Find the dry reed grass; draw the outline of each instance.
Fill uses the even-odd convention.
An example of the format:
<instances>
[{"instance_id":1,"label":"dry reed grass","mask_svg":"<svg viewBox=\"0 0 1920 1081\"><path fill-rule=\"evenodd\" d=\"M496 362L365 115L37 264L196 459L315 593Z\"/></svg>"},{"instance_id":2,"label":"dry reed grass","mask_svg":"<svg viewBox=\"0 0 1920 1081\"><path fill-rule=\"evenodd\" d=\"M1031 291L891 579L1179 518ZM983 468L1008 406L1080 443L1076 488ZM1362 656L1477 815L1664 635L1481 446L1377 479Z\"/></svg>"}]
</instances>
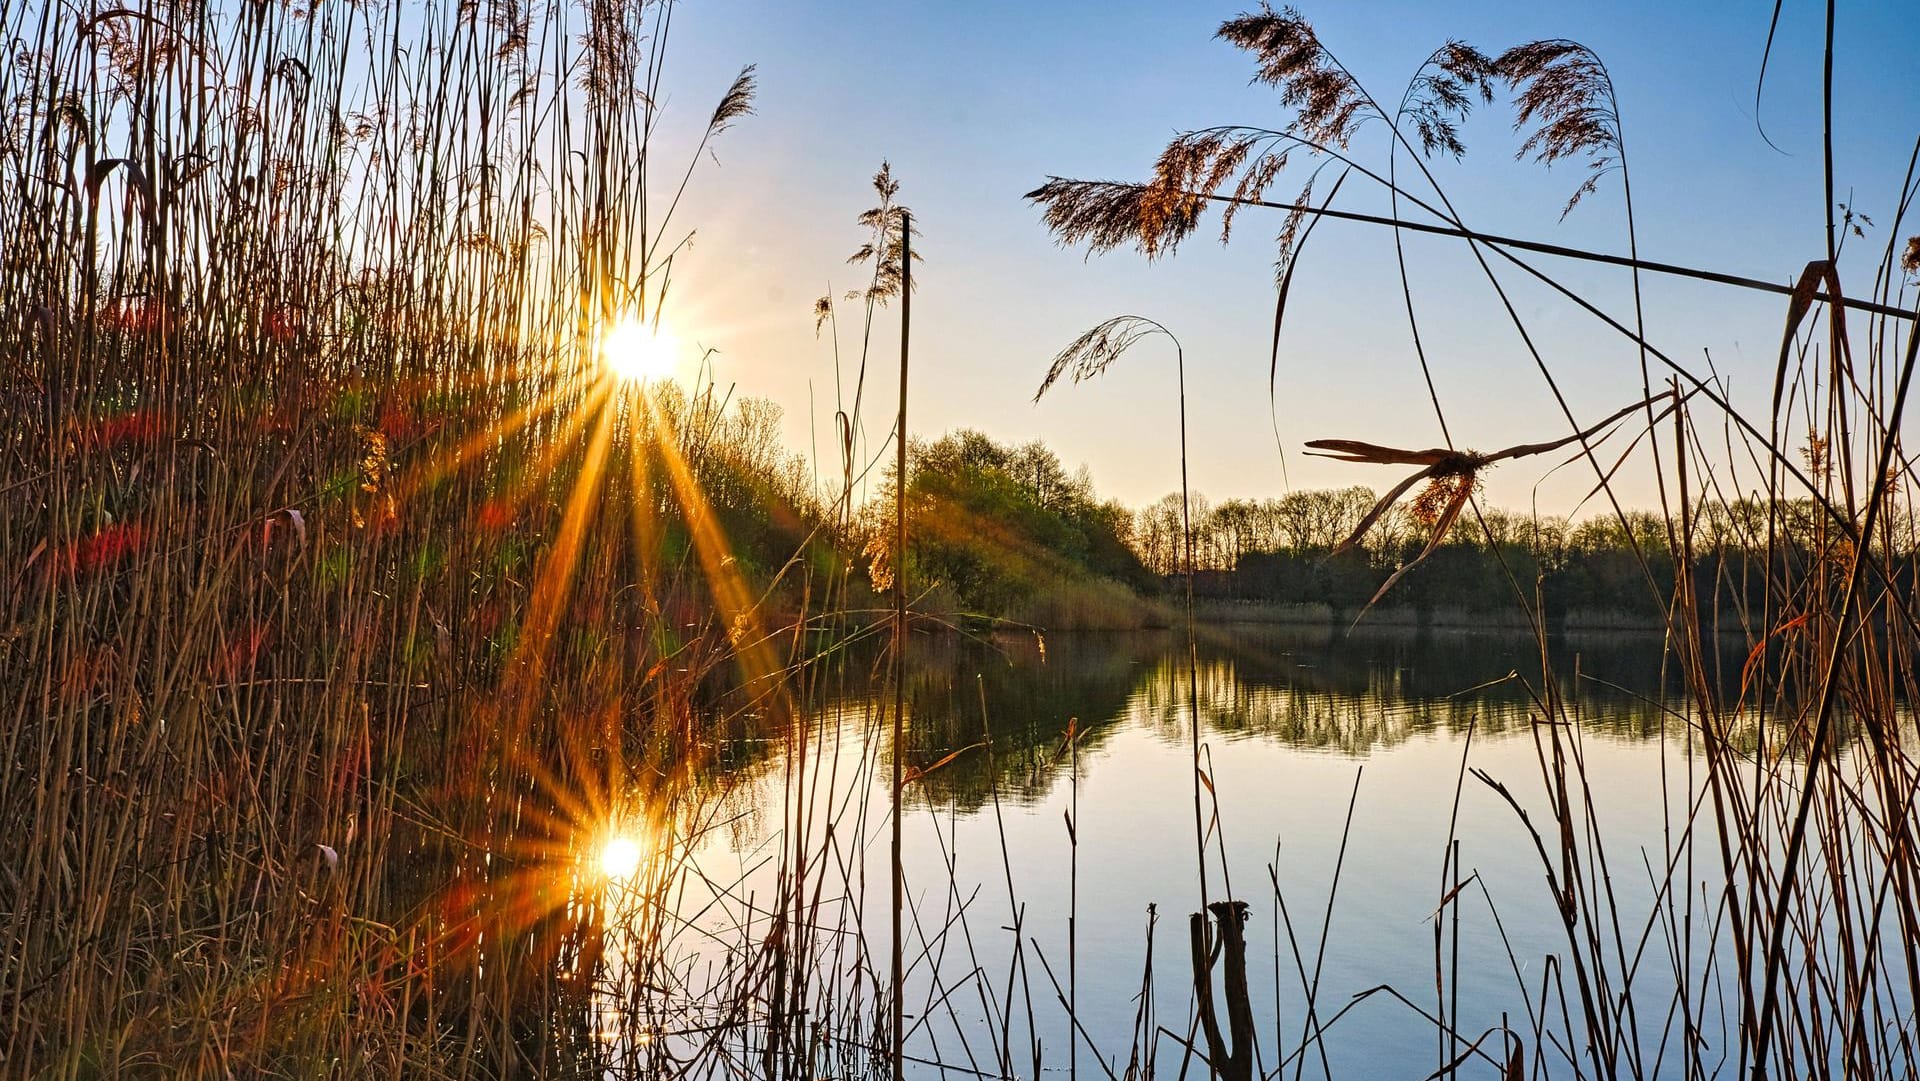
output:
<instances>
[{"instance_id":1,"label":"dry reed grass","mask_svg":"<svg viewBox=\"0 0 1920 1081\"><path fill-rule=\"evenodd\" d=\"M753 67L727 85L693 144L659 152L663 63L676 9L669 4L485 2L455 5L166 5L138 8L5 4L0 181L7 322L0 334L0 493L0 757L0 1071L10 1076L466 1076L720 1073L744 1061L802 1072L829 1046L865 1047L885 964L849 968L824 924L832 862L799 842L779 859L780 898L692 952L677 900L695 886L689 855L723 826L719 811L754 768L721 750L748 736L794 741L793 834L838 812L810 787L804 704L847 671L793 672L826 629L836 641L862 634L845 564L812 539L834 529L808 480L767 443L768 412L708 385L689 392L616 385L593 359L594 342L617 316L657 326L690 235L680 199L712 142L754 111ZM747 580L730 509L764 502L799 540L776 599ZM629 883L609 888L597 867L599 844L614 829L644 833L651 853Z\"/></svg>"},{"instance_id":2,"label":"dry reed grass","mask_svg":"<svg viewBox=\"0 0 1920 1081\"><path fill-rule=\"evenodd\" d=\"M1711 508L1730 515L1741 490L1729 471L1751 463L1766 520L1740 542L1769 578L1756 610L1701 612L1689 577L1647 598L1667 619L1670 655L1691 692L1679 735L1688 747L1685 806L1668 807L1666 849L1644 869L1655 904L1631 911L1616 899L1616 875L1582 762L1580 716L1545 664L1532 692L1546 822L1530 817L1506 780L1461 765L1510 804L1536 852L1564 929L1564 945L1533 978L1513 969L1526 1020L1500 1023L1497 1059L1459 1025L1461 867L1450 842L1435 919L1435 1008L1416 1009L1439 1034L1436 1077L1452 1076L1476 1056L1513 1078L1567 1070L1578 1076L1907 1076L1915 1070L1915 1004L1920 1002L1920 924L1913 845L1916 772L1909 709L1915 690L1912 539L1889 524L1915 493L1898 446L1916 345L1914 299L1895 256L1917 186L1909 169L1865 305L1840 290L1840 230L1832 196L1832 6L1828 11L1828 249L1789 291L1788 311L1771 416L1750 419L1729 405L1718 378L1703 379L1651 344L1639 303L1644 269L1747 287L1758 283L1639 260L1622 123L1609 74L1592 51L1572 41L1533 41L1491 57L1457 42L1435 52L1391 112L1353 77L1296 11L1265 7L1222 24L1219 36L1252 54L1256 80L1275 87L1292 116L1281 128L1208 128L1175 137L1144 184L1054 179L1030 194L1059 241L1098 252L1131 245L1152 259L1172 254L1214 202L1224 206L1223 235L1293 161L1312 169L1280 232L1274 360L1303 221L1340 216L1406 227L1464 238L1565 416L1569 437L1488 457L1448 447L1413 453L1347 439L1308 444L1347 460L1421 466L1380 500L1359 531L1424 479L1423 506L1437 540L1475 505L1475 477L1490 461L1575 444L1623 526L1628 522L1592 442L1603 428L1644 411L1644 442L1659 473L1668 548L1680 568L1692 566L1693 530ZM1627 258L1484 239L1463 222L1424 159L1465 153L1458 126L1474 103L1492 104L1496 83L1512 92L1522 157L1584 160L1589 171L1565 207L1568 213L1617 171L1625 187ZM1639 352L1645 401L1594 427L1576 422L1554 374L1487 256L1526 271L1620 333ZM1514 247L1623 264L1634 270L1634 317L1615 319L1514 253ZM1379 218L1312 204L1313 178L1329 163L1389 193L1395 212ZM1738 696L1718 695L1704 660L1713 634L1737 625L1753 646ZM1403 261L1400 265L1411 337L1444 436L1447 427ZM1817 509L1812 541L1788 540L1785 524L1797 499ZM1547 644L1531 583L1510 580L1515 603ZM1211 1030L1212 1067L1232 1077L1247 1073ZM1378 121L1386 163L1363 156L1356 135ZM1806 428L1821 449L1801 462L1784 432ZM1647 368L1656 360L1674 372L1675 389L1655 395ZM1299 1061L1324 1031L1316 1022L1282 1062ZM1395 164L1402 155L1417 166L1418 182L1403 181ZM1217 947L1196 921L1195 957ZM1402 203L1433 217L1434 224L1401 220ZM1857 736L1840 736L1842 712Z\"/></svg>"},{"instance_id":3,"label":"dry reed grass","mask_svg":"<svg viewBox=\"0 0 1920 1081\"><path fill-rule=\"evenodd\" d=\"M755 447L717 393L649 398L612 388L581 357L597 325L620 311L657 322L686 239L674 211L707 142L752 111L751 67L725 90L692 154L663 167L654 146L671 5L484 2L446 7L163 4L146 9L5 5L0 205L8 320L1 332L0 749L0 1064L30 1075L879 1076L905 988L917 996L906 1059L976 1076L1040 1075L1050 1001L1084 1044L1072 946L1059 984L1007 869L1009 964L987 973L975 948L990 932L953 875L894 904L911 951L894 965L868 940L880 919L859 852L890 825L868 791L890 755L904 786L936 779L953 752L905 768L874 715L815 717L813 709L870 683L852 648L880 633L846 561L802 556L781 572L801 599L796 619L775 618L731 562L711 493ZM1920 983L1920 862L1914 854L1912 537L1895 536L1889 504L1912 502L1898 435L1914 354L1908 276L1920 257L1890 238L1864 308L1840 294L1836 249L1792 296L1773 416L1699 415L1726 398L1648 343L1648 331L1567 294L1688 385L1637 404L1662 442L1670 546L1686 553L1707 504L1737 502L1705 447L1741 439L1767 494L1765 529L1743 539L1772 578L1760 611L1700 612L1690 582L1655 597L1691 691L1683 732L1697 748L1644 911L1624 909L1583 767L1578 693L1530 682L1545 819L1516 818L1541 863L1567 944L1543 969L1513 973L1525 1014L1480 1037L1461 1029L1460 965L1511 959L1459 957L1458 907L1473 893L1452 846L1441 858L1432 1011L1441 1075L1474 1061L1515 1076L1793 1075L1912 1076ZM1262 10L1223 27L1297 115L1284 130L1214 129L1175 140L1148 185L1051 184L1036 194L1064 242L1170 254L1230 179L1229 208L1258 203L1293 155L1333 158L1498 260L1552 278L1468 229L1437 189L1413 191L1350 150L1371 115L1413 159L1464 152L1457 122L1500 84L1516 92L1534 153L1591 165L1575 201L1626 156L1610 83L1586 50L1549 41L1490 57L1458 44L1440 49L1389 115L1294 13ZM778 773L770 897L701 878L694 852L729 829L746 785ZM1263 1077L1303 1069L1343 1014L1315 1001L1330 923L1303 949L1274 875L1274 968L1283 924L1307 1006L1297 1043L1250 1056ZM1609 477L1569 408L1567 439L1488 455L1329 445L1446 477L1434 525L1475 511L1469 478L1494 460L1576 443L1604 492ZM867 330L909 242L890 182L880 183ZM1164 1034L1194 1050L1155 1016L1152 920L1126 1076L1153 1077ZM1716 693L1702 641L1731 624L1752 640L1751 676L1732 699ZM593 871L594 844L614 827L645 829L655 854L615 889ZM1207 1032L1214 1067L1249 1073L1233 980L1246 976L1228 896L1227 1041ZM1299 198L1282 232L1282 283L1325 204ZM859 383L842 422L842 490L860 476ZM1221 834L1195 738L1196 844ZM1821 511L1811 547L1781 539L1790 496ZM978 998L986 1037L938 1039L966 996ZM1803 465L1782 432L1811 426L1830 450ZM808 529L844 528L850 504L837 490ZM1211 991L1213 939L1202 924L1195 967ZM1077 724L1051 757L1079 770ZM690 898L725 916L718 931L686 915ZM1888 228L1897 239L1915 189L1910 176ZM1519 780L1475 774L1501 796Z\"/></svg>"}]
</instances>

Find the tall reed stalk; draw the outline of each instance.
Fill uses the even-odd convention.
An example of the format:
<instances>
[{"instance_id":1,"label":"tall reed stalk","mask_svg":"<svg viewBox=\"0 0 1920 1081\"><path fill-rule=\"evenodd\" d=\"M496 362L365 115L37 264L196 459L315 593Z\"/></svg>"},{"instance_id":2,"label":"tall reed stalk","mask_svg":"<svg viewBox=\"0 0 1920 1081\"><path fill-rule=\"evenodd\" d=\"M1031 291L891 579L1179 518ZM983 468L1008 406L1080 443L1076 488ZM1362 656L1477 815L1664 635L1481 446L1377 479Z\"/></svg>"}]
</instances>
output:
<instances>
[{"instance_id":1,"label":"tall reed stalk","mask_svg":"<svg viewBox=\"0 0 1920 1081\"><path fill-rule=\"evenodd\" d=\"M899 372L899 404L896 425L894 536L895 567L893 626L894 701L891 762L892 776L892 829L890 841L891 935L891 1030L893 1078L897 1081L902 1077L904 1038L903 1006L904 970L902 920L904 879L902 862L903 768L901 750L905 745L905 695L908 636L907 613L907 528L906 501L908 486L908 389L911 295L911 217L903 214L901 233L901 334Z\"/></svg>"},{"instance_id":2,"label":"tall reed stalk","mask_svg":"<svg viewBox=\"0 0 1920 1081\"><path fill-rule=\"evenodd\" d=\"M1715 1073L1702 1048L1727 1048L1742 1075L1899 1077L1912 1064L1910 1011L1920 992L1910 808L1917 777L1901 748L1911 743L1914 645L1912 479L1895 456L1915 351L1914 258L1895 260L1917 189L1912 167L1893 200L1888 242L1864 297L1840 289L1843 238L1861 225L1851 206L1840 223L1833 194L1834 5L1828 4L1823 85L1826 250L1790 285L1641 259L1629 195L1625 257L1485 233L1464 222L1425 159L1462 156L1466 113L1511 92L1524 155L1588 166L1568 211L1616 171L1626 184L1624 140L1611 78L1595 53L1573 41L1540 40L1488 55L1456 41L1433 53L1395 112L1388 114L1299 13L1264 7L1221 24L1219 36L1252 56L1256 81L1275 87L1292 114L1281 128L1222 126L1177 135L1142 184L1053 180L1031 193L1058 239L1097 251L1131 245L1153 259L1171 254L1213 206L1223 208L1222 239L1247 206L1283 209L1274 353L1307 221L1370 222L1463 240L1573 435L1486 455L1455 450L1441 411L1442 448L1414 451L1343 438L1308 444L1349 461L1422 467L1376 503L1347 543L1355 546L1419 484L1412 512L1432 524L1429 554L1471 508L1480 475L1495 462L1574 444L1624 529L1633 532L1594 444L1637 411L1664 507L1664 538L1633 542L1643 569L1660 559L1676 567L1670 594L1648 570L1649 604L1669 626L1669 655L1688 688L1686 801L1671 805L1662 866L1646 868L1656 903L1645 913L1625 910L1591 789L1574 698L1546 664L1539 602L1518 579L1508 583L1544 648L1534 699L1544 821L1506 780L1467 766L1513 813L1538 855L1565 937L1531 989L1514 966L1532 1032L1509 1033L1508 1070L1534 1045L1536 1073L1554 1056L1578 1076L1653 1077L1676 1054L1687 1077ZM1705 378L1654 344L1641 300L1643 271L1786 295L1789 304L1770 417L1756 418L1735 408L1718 373ZM1553 367L1494 267L1520 269L1620 336L1641 362L1641 401L1597 426L1578 422ZM1266 189L1301 160L1329 164L1391 196L1388 216L1335 207L1311 197L1318 167L1294 200L1266 200ZM1520 253L1618 265L1632 271L1634 313L1619 319ZM1440 1076L1479 1052L1479 1040L1462 1047L1460 1004L1443 992L1440 918L1458 905L1462 866L1449 847L1435 938ZM1743 634L1750 655L1735 693L1723 694L1707 666L1721 634ZM1741 523L1709 553L1696 552L1695 525L1706 519ZM1412 349L1439 407L1405 271ZM1671 994L1646 991L1654 952L1663 952ZM1665 365L1677 380L1669 394L1652 393L1648 363ZM1730 566L1761 583L1727 605ZM1376 168L1358 138L1380 130L1388 162ZM1718 867L1695 868L1696 836L1718 848ZM1700 410L1713 409L1721 438L1702 439ZM1668 461L1658 426L1670 416L1676 428ZM1411 181L1394 168L1403 155L1417 167Z\"/></svg>"}]
</instances>

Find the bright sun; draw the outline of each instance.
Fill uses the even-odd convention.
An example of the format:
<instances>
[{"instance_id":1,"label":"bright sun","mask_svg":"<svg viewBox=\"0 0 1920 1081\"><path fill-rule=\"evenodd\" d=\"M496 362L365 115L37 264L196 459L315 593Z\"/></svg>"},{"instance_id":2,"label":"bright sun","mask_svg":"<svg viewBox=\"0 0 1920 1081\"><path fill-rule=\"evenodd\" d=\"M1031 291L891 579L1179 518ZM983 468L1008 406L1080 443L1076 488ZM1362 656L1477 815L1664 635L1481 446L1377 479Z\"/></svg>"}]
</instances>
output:
<instances>
[{"instance_id":1,"label":"bright sun","mask_svg":"<svg viewBox=\"0 0 1920 1081\"><path fill-rule=\"evenodd\" d=\"M678 354L678 343L667 329L649 324L632 316L623 316L604 332L599 345L600 360L614 376L624 381L639 382L671 374Z\"/></svg>"},{"instance_id":2,"label":"bright sun","mask_svg":"<svg viewBox=\"0 0 1920 1081\"><path fill-rule=\"evenodd\" d=\"M601 852L601 868L607 879L624 880L631 878L639 868L642 856L641 847L634 839L623 837L613 837L606 842Z\"/></svg>"}]
</instances>

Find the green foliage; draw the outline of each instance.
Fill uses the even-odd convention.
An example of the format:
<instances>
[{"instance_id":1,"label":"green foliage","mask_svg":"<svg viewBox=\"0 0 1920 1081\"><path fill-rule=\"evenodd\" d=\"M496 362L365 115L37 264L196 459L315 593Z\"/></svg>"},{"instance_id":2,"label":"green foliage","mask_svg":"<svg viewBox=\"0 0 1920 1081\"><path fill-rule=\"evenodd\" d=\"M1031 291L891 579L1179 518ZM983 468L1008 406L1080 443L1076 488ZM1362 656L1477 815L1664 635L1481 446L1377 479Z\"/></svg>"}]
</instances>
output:
<instances>
[{"instance_id":1,"label":"green foliage","mask_svg":"<svg viewBox=\"0 0 1920 1081\"><path fill-rule=\"evenodd\" d=\"M908 495L910 584L913 590L941 584L950 589L959 606L968 613L999 617L1039 613L1055 594L1105 579L1137 591L1149 587L1154 580L1131 546L1132 514L1118 503L1098 500L1085 469L1070 475L1054 453L1037 441L1016 447L1001 445L977 431L961 430L913 447ZM1124 594L1107 593L1101 609L1125 608ZM891 503L890 490L875 501L875 508Z\"/></svg>"},{"instance_id":2,"label":"green foliage","mask_svg":"<svg viewBox=\"0 0 1920 1081\"><path fill-rule=\"evenodd\" d=\"M787 451L781 440L782 407L768 400L747 397L728 407L709 391L690 395L668 386L659 392L657 409L664 422L655 439L672 432L678 443L677 451L708 502L736 566L756 590L772 585L771 578L797 557L823 570L836 565L828 554L835 539L823 530L824 512L815 495L810 473L803 458ZM677 554L687 551L686 509L667 484L655 482L654 512L667 524L666 544ZM656 443L642 443L649 475L663 478L670 467Z\"/></svg>"},{"instance_id":3,"label":"green foliage","mask_svg":"<svg viewBox=\"0 0 1920 1081\"><path fill-rule=\"evenodd\" d=\"M1432 618L1437 613L1512 616L1520 599L1543 602L1549 623L1572 619L1653 626L1663 623L1677 580L1667 520L1648 512L1599 515L1574 523L1559 517L1532 517L1490 506L1456 520L1442 545L1394 586L1381 603ZM1193 499L1196 593L1203 598L1278 605L1323 605L1347 614L1359 610L1397 568L1415 559L1427 543L1430 528L1397 507L1370 531L1363 545L1333 554L1373 498L1366 488L1298 492L1265 501L1231 500L1211 507L1202 496ZM1723 613L1731 630L1738 612L1759 612L1767 583L1793 583L1832 573L1842 549L1809 502L1748 500L1700 506L1688 526L1693 557L1692 575L1699 611ZM1166 576L1178 573L1179 499L1172 494L1138 513L1134 539L1143 561ZM1894 511L1890 538L1912 537L1914 527L1906 511ZM1771 566L1767 552L1769 515L1775 529Z\"/></svg>"}]
</instances>

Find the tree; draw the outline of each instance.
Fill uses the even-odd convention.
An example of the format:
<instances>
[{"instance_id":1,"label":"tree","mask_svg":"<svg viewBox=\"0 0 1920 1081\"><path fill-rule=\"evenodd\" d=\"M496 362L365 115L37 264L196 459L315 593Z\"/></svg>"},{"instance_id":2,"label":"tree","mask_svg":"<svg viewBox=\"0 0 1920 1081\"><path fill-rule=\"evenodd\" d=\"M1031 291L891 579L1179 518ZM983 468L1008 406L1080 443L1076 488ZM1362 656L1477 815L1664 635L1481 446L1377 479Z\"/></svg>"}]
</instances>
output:
<instances>
[{"instance_id":1,"label":"tree","mask_svg":"<svg viewBox=\"0 0 1920 1081\"><path fill-rule=\"evenodd\" d=\"M1053 452L1038 442L1007 447L976 431L960 430L912 447L907 503L912 526L908 552L914 580L948 588L966 612L1005 617L1033 599L1072 583L1108 578L1137 589L1151 585L1152 577L1132 546L1137 533L1132 515L1118 503L1097 501L1084 471L1070 475ZM877 502L890 501L893 483L889 477Z\"/></svg>"}]
</instances>

